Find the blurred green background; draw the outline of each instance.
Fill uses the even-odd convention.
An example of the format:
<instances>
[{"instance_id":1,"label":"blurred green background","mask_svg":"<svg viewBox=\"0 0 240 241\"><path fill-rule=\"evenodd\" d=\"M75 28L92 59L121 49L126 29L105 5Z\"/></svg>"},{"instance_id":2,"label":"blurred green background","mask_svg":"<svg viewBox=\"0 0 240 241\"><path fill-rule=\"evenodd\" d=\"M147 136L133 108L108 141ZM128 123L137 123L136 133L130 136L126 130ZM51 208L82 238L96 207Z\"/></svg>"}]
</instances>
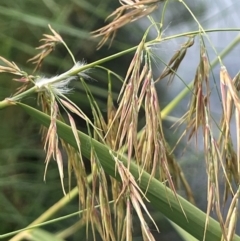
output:
<instances>
[{"instance_id":1,"label":"blurred green background","mask_svg":"<svg viewBox=\"0 0 240 241\"><path fill-rule=\"evenodd\" d=\"M0 2L0 55L9 60L14 61L17 65L30 74L35 67L26 61L39 52L34 48L40 45L39 41L44 33L50 33L48 23L61 35L75 56L77 60L84 60L89 63L136 45L140 40L149 22L145 20L138 23L131 24L118 31L116 38L111 47L105 46L96 52L97 44L99 40L90 36L90 32L104 26L106 17L119 5L119 1L105 0L100 1L94 0L85 1L81 0L43 0L39 1L23 0L9 0ZM39 132L39 126L28 117L22 110L15 107L0 110L0 234L10 232L24 227L34 220L63 196L56 163L50 162L47 174L47 183L43 182L45 156ZM45 59L39 75L50 76L60 74L72 67L72 61L64 47L59 45L53 53ZM89 82L93 95L97 100L103 113L106 113L107 81L107 75L103 70L93 69L91 73L92 78ZM191 20L183 7L176 8L175 3L171 3L171 12L166 17L168 22L173 26L186 24ZM10 74L0 74L0 101L14 93L19 84L13 81ZM133 55L129 54L105 64L104 66L111 69L124 78L126 71ZM80 83L75 83L75 90L69 97L90 116L91 112ZM43 227L44 229L54 233L70 226L77 221L78 217ZM78 200L77 198L55 215L58 217L78 210ZM164 232L165 227L168 231L169 225L163 221L160 227L162 235L155 234L162 240L176 237L172 231ZM65 240L85 240L85 230L80 230L74 234ZM193 4L192 8L201 16L204 12L204 7L201 3L197 6ZM116 98L121 84L116 79L113 83L114 97ZM26 103L36 106L36 96L25 98ZM140 232L136 227L134 240L141 240ZM159 10L155 15L160 19L162 4L159 4ZM161 214L154 214L154 218L158 221L162 219ZM81 121L77 120L79 128L83 127ZM164 100L164 92L158 95ZM66 174L66 188L68 182ZM157 66L161 69L164 66Z\"/></svg>"}]
</instances>

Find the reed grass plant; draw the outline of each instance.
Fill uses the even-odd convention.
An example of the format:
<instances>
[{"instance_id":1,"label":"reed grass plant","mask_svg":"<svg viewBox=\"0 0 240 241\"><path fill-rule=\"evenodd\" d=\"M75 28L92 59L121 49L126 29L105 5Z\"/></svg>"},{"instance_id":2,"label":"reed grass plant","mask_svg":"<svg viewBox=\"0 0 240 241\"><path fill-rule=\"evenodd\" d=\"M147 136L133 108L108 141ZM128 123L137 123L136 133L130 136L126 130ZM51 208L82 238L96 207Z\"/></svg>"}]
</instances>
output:
<instances>
[{"instance_id":1,"label":"reed grass plant","mask_svg":"<svg viewBox=\"0 0 240 241\"><path fill-rule=\"evenodd\" d=\"M108 16L106 25L92 32L90 38L100 38L98 49L114 44L115 38L121 28L142 18L148 18L149 25L138 44L92 62L78 61L61 34L50 25L47 33L43 34L36 55L27 60L35 65L32 70L27 70L1 55L0 73L13 75L13 81L19 84L10 96L4 96L0 102L1 113L8 109L14 108L26 113L39 124L41 139L45 155L45 168L43 175L45 181L51 161L55 161L59 174L59 181L62 187L63 198L25 228L0 235L1 239L10 237L12 241L25 239L36 240L63 240L84 226L89 239L98 240L134 240L135 222L140 226L142 240L156 240L152 230L159 232L161 229L149 210L151 208L158 211L182 229L176 228L186 240L201 240L212 241L216 240L237 241L240 237L235 234L238 217L238 210L240 167L240 126L239 73L232 77L222 59L239 43L239 36L219 54L215 48L208 33L231 31L239 31L240 29L204 29L185 1L178 1L179 6L184 6L198 26L196 30L167 37L163 32L166 27L165 14L169 1L153 0L119 0L120 6ZM188 142L196 140L196 149L199 135L203 139L204 157L202 165L206 166L207 180L207 208L204 213L196 207L192 190L177 159L174 155L174 150L183 137L187 137ZM168 78L168 89L176 81L181 80L178 70L183 60L187 59L187 53L197 40L199 43L199 53L195 55L200 61L190 84L161 110L156 84ZM188 93L190 94L188 110L176 124L186 127L176 144L172 146L166 141L163 122L169 114ZM41 70L57 48L65 48L72 63L68 70L54 76L43 76ZM156 46L176 38L182 38L182 44L159 73L155 74L154 66L158 61L154 52ZM216 120L212 117L210 81L213 81L212 70L215 66L219 67L219 80L215 76L220 95L219 107L222 111L222 120ZM99 81L91 73L106 72L106 112L101 109L99 101L89 85ZM127 55L132 57L124 77L117 72L105 66L105 64ZM40 227L76 216L79 218L73 225L58 232L47 232ZM77 194L79 198L79 211L62 217L51 219L54 214L65 206ZM85 93L80 99L88 104L90 110L88 114L69 97L76 90L75 82L80 84ZM230 127L233 118L237 135L237 148L234 148ZM213 60L209 60L206 42L217 57ZM151 14L160 7L161 17L157 20ZM122 86L116 98L113 89L116 83ZM225 216L221 210L226 202L230 202ZM185 190L184 198L177 193L180 187ZM225 185L224 195L220 192L220 185L223 181ZM156 38L150 39L149 31L155 31ZM31 97L35 103L30 105L24 101ZM216 221L211 216L211 211L216 213ZM78 118L84 125L78 128ZM217 126L218 132L213 131L213 126ZM72 181L77 187L72 189Z\"/></svg>"}]
</instances>

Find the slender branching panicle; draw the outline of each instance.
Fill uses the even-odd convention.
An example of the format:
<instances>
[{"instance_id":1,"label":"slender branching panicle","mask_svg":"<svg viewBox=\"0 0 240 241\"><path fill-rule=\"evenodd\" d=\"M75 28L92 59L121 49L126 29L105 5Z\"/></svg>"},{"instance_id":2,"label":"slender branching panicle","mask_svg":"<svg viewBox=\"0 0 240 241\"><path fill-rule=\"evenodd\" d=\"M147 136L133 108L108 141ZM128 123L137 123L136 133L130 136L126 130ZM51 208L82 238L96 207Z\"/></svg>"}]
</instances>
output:
<instances>
[{"instance_id":1,"label":"slender branching panicle","mask_svg":"<svg viewBox=\"0 0 240 241\"><path fill-rule=\"evenodd\" d=\"M161 0L119 0L122 5L122 6L118 8L111 14L106 18L108 19L114 17L114 18L111 23L93 32L92 32L96 38L100 36L103 37L98 46L98 48L101 48L106 42L110 37L112 43L112 39L113 40L117 30L127 24L131 22L133 22L143 17L148 15L154 11L158 6L159 2L163 1Z\"/></svg>"},{"instance_id":2,"label":"slender branching panicle","mask_svg":"<svg viewBox=\"0 0 240 241\"><path fill-rule=\"evenodd\" d=\"M45 37L43 38L39 41L44 43L40 46L35 49L37 49L41 51L41 52L32 58L27 61L34 63L32 64L36 64L36 66L34 70L34 72L39 68L40 68L42 63L44 59L45 58L54 50L57 43L63 43L63 41L61 37L56 31L52 29L50 25L48 26L53 34L53 35L46 34L42 35Z\"/></svg>"}]
</instances>

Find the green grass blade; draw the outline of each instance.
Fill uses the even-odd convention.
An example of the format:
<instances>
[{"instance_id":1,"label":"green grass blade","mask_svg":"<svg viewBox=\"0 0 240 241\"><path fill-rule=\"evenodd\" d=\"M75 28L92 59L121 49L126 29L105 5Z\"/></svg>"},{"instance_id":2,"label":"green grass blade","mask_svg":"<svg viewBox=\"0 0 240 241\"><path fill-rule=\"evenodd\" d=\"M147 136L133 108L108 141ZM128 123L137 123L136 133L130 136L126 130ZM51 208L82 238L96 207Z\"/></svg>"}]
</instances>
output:
<instances>
[{"instance_id":1,"label":"green grass blade","mask_svg":"<svg viewBox=\"0 0 240 241\"><path fill-rule=\"evenodd\" d=\"M182 239L184 241L198 241L198 240L188 233L183 229L177 225L173 222L172 222L169 220L168 220L175 230L179 235Z\"/></svg>"},{"instance_id":2,"label":"green grass blade","mask_svg":"<svg viewBox=\"0 0 240 241\"><path fill-rule=\"evenodd\" d=\"M143 192L147 191L146 195L152 205L169 219L175 223L197 239L203 240L204 231L206 216L207 215L180 196L178 198L184 210L187 217L187 221L173 192L162 183L154 178L152 178L149 182L150 176L147 172L143 172L139 185ZM98 156L102 166L104 168L105 172L117 179L120 180L119 175L115 176L115 166L109 151L108 147L94 140L90 140L89 136L81 132L78 132L81 143L82 153L85 157L89 158L91 150L90 146L94 144L94 149ZM27 113L39 123L47 127L49 126L50 120L49 116L31 107L21 103L18 103ZM206 234L206 241L220 241L222 233L218 222L211 218L209 218L209 222ZM78 148L70 126L58 121L57 123L58 135L74 147ZM132 163L130 167L130 171L137 181L139 176L138 166ZM235 235L232 241L240 241L240 237ZM125 165L127 163L127 159L123 157L121 159Z\"/></svg>"}]
</instances>

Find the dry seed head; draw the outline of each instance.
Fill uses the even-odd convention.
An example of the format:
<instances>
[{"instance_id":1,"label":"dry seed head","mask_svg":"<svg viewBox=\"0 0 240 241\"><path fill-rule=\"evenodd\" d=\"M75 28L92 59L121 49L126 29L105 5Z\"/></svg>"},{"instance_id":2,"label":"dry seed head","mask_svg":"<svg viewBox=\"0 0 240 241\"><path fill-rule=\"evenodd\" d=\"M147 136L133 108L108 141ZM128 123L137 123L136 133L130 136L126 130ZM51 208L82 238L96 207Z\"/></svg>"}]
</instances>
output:
<instances>
[{"instance_id":1,"label":"dry seed head","mask_svg":"<svg viewBox=\"0 0 240 241\"><path fill-rule=\"evenodd\" d=\"M41 50L41 52L28 60L28 62L33 62L31 63L36 64L36 66L34 70L35 71L39 68L40 68L43 61L54 49L57 43L63 43L63 41L60 35L54 30L52 28L50 25L48 25L53 35L43 34L44 38L43 38L39 41L44 43L40 46L35 49Z\"/></svg>"},{"instance_id":2,"label":"dry seed head","mask_svg":"<svg viewBox=\"0 0 240 241\"><path fill-rule=\"evenodd\" d=\"M124 195L124 194L130 197L131 202L135 210L136 211L142 227L143 236L144 235L151 239L148 240L153 240L151 234L149 234L147 226L141 209L143 209L152 221L154 224L157 230L158 230L158 228L155 223L147 209L143 201L143 198L146 199L145 195L142 192L131 173L129 172L128 168L125 167L122 162L120 162L115 156L115 161L117 166L118 172L120 175L123 186L122 193L121 191L120 195ZM126 237L129 238L131 237L131 227L132 219L130 209L130 203L128 203L127 209L126 220L127 218L126 225Z\"/></svg>"},{"instance_id":3,"label":"dry seed head","mask_svg":"<svg viewBox=\"0 0 240 241\"><path fill-rule=\"evenodd\" d=\"M201 50L200 55L200 62L197 68L196 72L193 86L192 97L187 115L185 115L183 119L187 120L187 127L185 133L189 131L189 135L188 140L190 140L195 134L196 138L196 146L197 144L197 135L199 127L202 127L202 132L205 139L205 127L207 124L207 120L210 119L209 113L209 97L210 93L209 80L208 75L209 77L209 65L206 57L205 50L202 46Z\"/></svg>"},{"instance_id":4,"label":"dry seed head","mask_svg":"<svg viewBox=\"0 0 240 241\"><path fill-rule=\"evenodd\" d=\"M131 203L129 198L127 198L126 216L125 221L126 219L126 233L123 237L125 236L128 241L131 241L132 239L132 216Z\"/></svg>"},{"instance_id":5,"label":"dry seed head","mask_svg":"<svg viewBox=\"0 0 240 241\"><path fill-rule=\"evenodd\" d=\"M0 56L0 60L5 63L6 66L0 65L0 73L8 73L13 74L21 77L19 78L13 78L14 81L19 82L24 84L18 88L17 87L17 92L14 94L15 96L20 93L26 90L28 86L29 82L33 82L35 76L29 75L25 72L20 69L14 62L11 62ZM15 100L17 100L16 97Z\"/></svg>"},{"instance_id":6,"label":"dry seed head","mask_svg":"<svg viewBox=\"0 0 240 241\"><path fill-rule=\"evenodd\" d=\"M188 41L182 45L180 50L177 51L172 57L164 69L159 77L156 81L156 82L164 78L169 75L169 79L168 82L171 83L180 65L186 54L188 48L190 48L194 43L194 38L192 37L190 37Z\"/></svg>"},{"instance_id":7,"label":"dry seed head","mask_svg":"<svg viewBox=\"0 0 240 241\"><path fill-rule=\"evenodd\" d=\"M59 146L59 139L57 134L57 130L56 121L58 113L58 106L56 102L54 100L51 104L51 115L50 113L51 120L50 125L48 129L47 133L45 137L44 149L47 153L46 154L45 164L46 163L44 176L44 180L46 180L46 174L47 168L51 158L52 158L57 161L57 163L59 171L61 183L62 185L63 192L66 196L66 193L64 187L63 180L64 176L63 171L63 165L62 156L58 146Z\"/></svg>"},{"instance_id":8,"label":"dry seed head","mask_svg":"<svg viewBox=\"0 0 240 241\"><path fill-rule=\"evenodd\" d=\"M222 66L220 72L220 80L223 85L227 86L229 93L230 91L231 96L233 99L235 107L240 111L240 99L239 99L237 90L230 76L227 71L226 67L224 66ZM222 92L223 100L224 101L226 101L225 95L226 96L225 92Z\"/></svg>"},{"instance_id":9,"label":"dry seed head","mask_svg":"<svg viewBox=\"0 0 240 241\"><path fill-rule=\"evenodd\" d=\"M208 177L208 203L207 214L206 225L207 225L207 224L211 209L214 209L217 215L223 234L224 237L227 241L226 234L226 228L223 219L221 211L220 201L219 182L218 183L219 178L218 176L220 165L218 164L221 164L222 168L224 168L222 161L222 156L219 150L219 148L213 136L208 119L206 119L207 124L206 125L207 131L208 129L207 134L204 140L205 142L205 157L207 169ZM227 179L227 175L224 169L223 169L224 173L224 174ZM205 226L205 232L207 227L207 226Z\"/></svg>"},{"instance_id":10,"label":"dry seed head","mask_svg":"<svg viewBox=\"0 0 240 241\"><path fill-rule=\"evenodd\" d=\"M142 0L144 1L138 0L119 0L122 5L122 6L115 10L112 14L107 17L107 19L114 17L113 21L106 26L99 29L93 32L92 31L94 37L103 36L103 37L98 46L98 48L101 48L108 39L111 38L111 43L117 31L117 30L127 24L148 15L154 11L157 7L160 0Z\"/></svg>"},{"instance_id":11,"label":"dry seed head","mask_svg":"<svg viewBox=\"0 0 240 241\"><path fill-rule=\"evenodd\" d=\"M228 197L229 190L232 190L231 183L232 178L238 186L239 182L240 170L239 163L240 154L239 143L239 137L240 133L239 132L240 128L239 117L239 103L238 90L239 92L238 85L239 85L238 80L238 73L233 80L232 80L227 71L225 66L222 66L220 72L220 83L222 96L223 108L223 114L222 119L220 124L222 131L220 134L219 143L222 149L222 154L225 158L226 164L226 172L228 177L229 183L226 182L225 187L224 200L224 204ZM230 130L230 122L232 117L235 110L235 119L237 139L237 154L233 147L231 135Z\"/></svg>"},{"instance_id":12,"label":"dry seed head","mask_svg":"<svg viewBox=\"0 0 240 241\"><path fill-rule=\"evenodd\" d=\"M0 55L0 60L5 63L6 66L0 65L0 73L8 73L24 77L25 79L27 76L27 74L23 71L13 62L8 61L8 60L1 56ZM26 82L25 80L24 82Z\"/></svg>"},{"instance_id":13,"label":"dry seed head","mask_svg":"<svg viewBox=\"0 0 240 241\"><path fill-rule=\"evenodd\" d=\"M232 199L232 201L228 210L228 211L225 223L227 230L227 232L228 240L232 240L233 235L235 234L236 228L237 219L238 211L239 194L239 187Z\"/></svg>"}]
</instances>

